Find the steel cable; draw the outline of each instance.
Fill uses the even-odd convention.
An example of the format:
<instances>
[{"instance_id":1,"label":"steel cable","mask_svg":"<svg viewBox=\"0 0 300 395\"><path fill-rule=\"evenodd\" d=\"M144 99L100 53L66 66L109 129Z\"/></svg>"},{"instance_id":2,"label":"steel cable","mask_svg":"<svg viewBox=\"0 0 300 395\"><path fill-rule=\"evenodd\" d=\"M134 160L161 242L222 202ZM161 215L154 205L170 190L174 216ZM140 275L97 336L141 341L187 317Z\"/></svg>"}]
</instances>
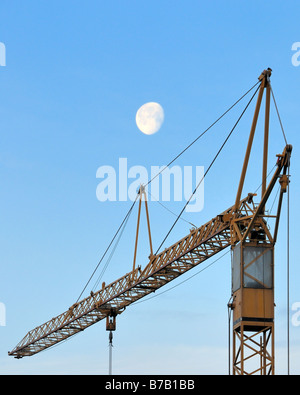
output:
<instances>
[{"instance_id":1,"label":"steel cable","mask_svg":"<svg viewBox=\"0 0 300 395\"><path fill-rule=\"evenodd\" d=\"M196 142L204 135L219 121L231 110L246 96L261 82L259 81L255 84L243 95L230 107L215 121L203 132L196 138L184 149L174 158L159 172L151 179L147 182L146 186L149 184L157 177L167 168L174 162L186 151Z\"/></svg>"},{"instance_id":2,"label":"steel cable","mask_svg":"<svg viewBox=\"0 0 300 395\"><path fill-rule=\"evenodd\" d=\"M241 114L233 127L223 143L217 153L208 167L202 178L196 187L188 200L177 217L170 229L158 248L156 252L156 255L166 240L176 224L185 209L190 202L192 198L201 184L203 180L206 176L214 163L222 150L226 144L236 127L244 114L255 96L257 92L260 87L258 87Z\"/></svg>"},{"instance_id":3,"label":"steel cable","mask_svg":"<svg viewBox=\"0 0 300 395\"><path fill-rule=\"evenodd\" d=\"M135 200L128 211L121 224L118 229L114 235L112 239L101 258L93 272L82 291L77 300L76 303L78 302L84 292L91 280L98 268L108 251L119 233L130 214L137 200L138 194Z\"/></svg>"},{"instance_id":4,"label":"steel cable","mask_svg":"<svg viewBox=\"0 0 300 395\"><path fill-rule=\"evenodd\" d=\"M244 94L232 105L215 121L203 132L196 138L186 147L174 158L158 173L151 179L145 184L145 188L148 185L185 152L204 135L219 121L231 110L246 96L261 82L258 81ZM112 245L117 236L121 230L127 218L130 214L138 198L138 193L136 198L132 205L128 211L122 222L105 251L97 265L86 284L79 296L76 302L77 303L86 289L91 280L108 251ZM203 177L180 214L177 217L175 222L168 234L169 234L177 222L185 208L190 201L196 191L201 183L204 177ZM258 89L257 89L244 111L243 114L252 100L256 93ZM211 164L209 169L218 155L219 151L215 158ZM227 138L226 141L232 133L234 129L233 129L230 134ZM169 236L167 235L163 242ZM104 270L107 268L107 264L106 267Z\"/></svg>"}]
</instances>

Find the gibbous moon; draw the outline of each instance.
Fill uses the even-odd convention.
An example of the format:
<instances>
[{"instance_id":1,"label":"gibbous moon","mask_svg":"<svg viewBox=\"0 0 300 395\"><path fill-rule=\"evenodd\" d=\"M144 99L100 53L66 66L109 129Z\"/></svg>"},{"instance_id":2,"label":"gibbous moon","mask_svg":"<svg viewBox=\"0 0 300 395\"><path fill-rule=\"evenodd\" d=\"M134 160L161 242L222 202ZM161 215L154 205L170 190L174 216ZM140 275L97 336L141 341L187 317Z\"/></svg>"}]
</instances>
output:
<instances>
[{"instance_id":1,"label":"gibbous moon","mask_svg":"<svg viewBox=\"0 0 300 395\"><path fill-rule=\"evenodd\" d=\"M148 102L140 107L136 114L136 122L137 126L141 132L147 135L151 135L157 132L161 127L164 120L164 111L161 105L155 102Z\"/></svg>"}]
</instances>

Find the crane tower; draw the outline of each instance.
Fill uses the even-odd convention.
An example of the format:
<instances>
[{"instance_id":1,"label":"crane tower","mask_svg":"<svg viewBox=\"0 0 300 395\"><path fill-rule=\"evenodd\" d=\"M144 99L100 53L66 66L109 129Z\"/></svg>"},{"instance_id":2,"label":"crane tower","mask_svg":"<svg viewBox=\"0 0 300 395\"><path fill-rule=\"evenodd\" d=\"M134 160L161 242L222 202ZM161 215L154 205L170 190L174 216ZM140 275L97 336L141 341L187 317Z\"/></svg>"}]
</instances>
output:
<instances>
[{"instance_id":1,"label":"crane tower","mask_svg":"<svg viewBox=\"0 0 300 395\"><path fill-rule=\"evenodd\" d=\"M266 187L267 173L267 164L269 133L269 122L271 89L270 82L271 70L269 69L263 72L259 78L261 82L251 129L237 194L235 208L238 206L247 168L258 117L264 92L266 92L263 154L262 169L261 200L254 215L249 219L243 216L233 216L231 221L232 277L232 300L229 306L233 311L233 374L253 374L257 372L264 374L274 374L275 370L274 355L274 248L277 237L278 227L283 193L287 190L289 180L287 172L289 167L292 147L287 145L282 155L278 155L278 164L281 160L282 171L281 176L278 167L268 187ZM265 212L265 205L277 180L279 180L281 188L275 226L273 235L267 225L268 216Z\"/></svg>"}]
</instances>

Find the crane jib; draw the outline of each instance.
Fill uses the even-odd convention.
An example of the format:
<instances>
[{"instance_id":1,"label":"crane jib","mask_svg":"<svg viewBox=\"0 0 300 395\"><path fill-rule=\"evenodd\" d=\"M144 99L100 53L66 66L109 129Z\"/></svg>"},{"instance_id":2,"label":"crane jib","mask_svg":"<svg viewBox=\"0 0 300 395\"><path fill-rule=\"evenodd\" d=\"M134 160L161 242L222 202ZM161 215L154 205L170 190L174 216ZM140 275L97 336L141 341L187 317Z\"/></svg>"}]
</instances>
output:
<instances>
[{"instance_id":1,"label":"crane jib","mask_svg":"<svg viewBox=\"0 0 300 395\"><path fill-rule=\"evenodd\" d=\"M249 237L249 230L256 218L260 221L261 226L268 233L267 228L263 221L260 211L279 177L281 170L288 166L292 147L287 144L282 155L278 155L277 168L271 181L265 193L265 197L257 207L253 201L254 194L250 194L240 202L238 208L234 205L205 224L198 228L191 230L190 234L157 255L153 255L143 271L140 266L102 289L70 307L67 311L52 319L40 326L30 331L8 355L18 358L33 355L62 341L96 323L110 315L113 310L115 314L120 314L126 307L154 291L211 257L225 248L237 242L244 235Z\"/></svg>"},{"instance_id":2,"label":"crane jib","mask_svg":"<svg viewBox=\"0 0 300 395\"><path fill-rule=\"evenodd\" d=\"M143 297L158 289L180 275L191 269L230 245L230 225L228 221L224 222L223 218L232 211L231 207L201 227L191 230L190 234L152 258L142 272L140 267L125 275L102 289L70 307L67 311L52 319L40 326L30 331L9 354L18 358L32 355L62 341L95 323L107 317L112 308L119 314L128 306ZM249 212L254 210L246 207L247 198L240 203L243 210Z\"/></svg>"}]
</instances>

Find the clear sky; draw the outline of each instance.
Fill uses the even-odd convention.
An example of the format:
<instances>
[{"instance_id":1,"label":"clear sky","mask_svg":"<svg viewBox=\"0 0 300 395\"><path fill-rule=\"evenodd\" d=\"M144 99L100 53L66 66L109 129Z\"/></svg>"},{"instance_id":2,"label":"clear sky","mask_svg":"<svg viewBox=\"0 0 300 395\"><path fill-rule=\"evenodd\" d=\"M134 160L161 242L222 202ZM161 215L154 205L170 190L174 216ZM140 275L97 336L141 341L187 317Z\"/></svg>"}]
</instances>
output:
<instances>
[{"instance_id":1,"label":"clear sky","mask_svg":"<svg viewBox=\"0 0 300 395\"><path fill-rule=\"evenodd\" d=\"M295 314L291 307L300 302L299 285L300 274L297 224L300 220L298 207L300 166L298 148L299 139L300 67L291 59L298 55L292 48L294 43L300 42L299 21L300 1L176 1L99 0L75 1L2 0L0 6L0 41L5 47L5 65L0 67L0 141L1 201L0 300L2 308L2 325L0 329L0 373L5 374L106 374L108 370L108 334L102 321L66 342L33 357L17 360L7 355L28 331L68 309L77 299L132 202L100 202L95 194L99 181L95 175L99 166L111 166L118 170L119 158L127 158L129 168L138 165L149 168L167 164L256 82L261 72L269 66L273 69L271 81L288 141L293 147L291 167L290 224L290 315ZM166 293L130 307L118 318L113 351L113 372L117 374L227 374L228 346L227 303L231 294L230 253L198 275ZM195 213L184 213L184 218L199 226L233 205L253 112L252 104L205 180L203 211ZM286 199L285 195L278 242L276 246L276 328L276 372L286 374L287 326L286 287ZM245 100L219 124L201 139L174 164L182 166L208 166L246 104ZM136 216L135 211L103 279L107 283L130 271L132 267ZM136 126L135 115L140 106L151 101L158 102L164 108L165 118L161 129L155 135L143 135ZM154 250L158 247L176 218L154 201L149 206ZM253 192L261 183L262 122L259 123L244 193ZM285 144L273 105L271 111L269 170L275 164L276 154L282 152ZM290 325L291 373L299 373L300 345L300 326ZM137 264L145 266L149 253L146 226L143 218ZM179 220L165 245L171 244L189 232L190 225ZM174 286L213 262L208 261L175 281ZM167 207L178 214L184 203L171 201ZM87 295L97 279L96 275L87 290Z\"/></svg>"}]
</instances>

